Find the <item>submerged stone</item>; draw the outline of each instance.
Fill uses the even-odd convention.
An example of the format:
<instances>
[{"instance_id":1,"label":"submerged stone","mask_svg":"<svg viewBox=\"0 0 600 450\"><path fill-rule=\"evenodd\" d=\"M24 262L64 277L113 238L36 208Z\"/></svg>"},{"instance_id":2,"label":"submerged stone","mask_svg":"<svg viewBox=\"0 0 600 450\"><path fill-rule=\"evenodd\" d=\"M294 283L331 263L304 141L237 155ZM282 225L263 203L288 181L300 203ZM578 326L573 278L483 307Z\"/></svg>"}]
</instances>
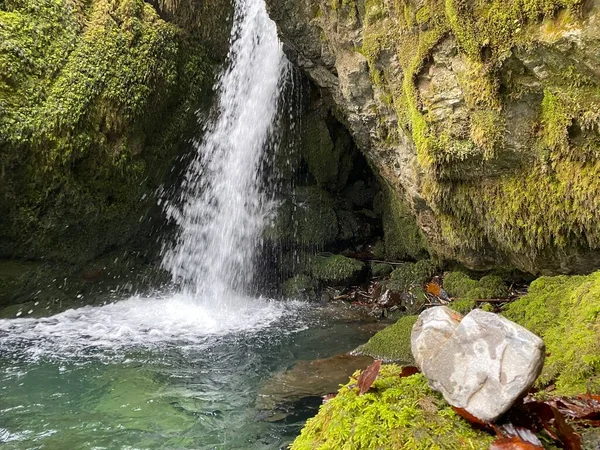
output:
<instances>
[{"instance_id":1,"label":"submerged stone","mask_svg":"<svg viewBox=\"0 0 600 450\"><path fill-rule=\"evenodd\" d=\"M533 385L543 366L545 350L543 341L528 330L498 315L475 309L462 319L447 307L435 307L422 314L414 327L412 335L412 349L418 365L434 389L440 391L451 405L464 409L473 415L485 421L492 422L510 408L514 402Z\"/></svg>"},{"instance_id":2,"label":"submerged stone","mask_svg":"<svg viewBox=\"0 0 600 450\"><path fill-rule=\"evenodd\" d=\"M341 384L347 381L348 377L357 370L366 368L373 362L373 358L366 356L355 356L347 354L342 354L328 358L298 362L290 369L275 374L265 382L258 392L257 409L262 410L273 410L279 406L295 402L308 397L317 397L336 392Z\"/></svg>"}]
</instances>

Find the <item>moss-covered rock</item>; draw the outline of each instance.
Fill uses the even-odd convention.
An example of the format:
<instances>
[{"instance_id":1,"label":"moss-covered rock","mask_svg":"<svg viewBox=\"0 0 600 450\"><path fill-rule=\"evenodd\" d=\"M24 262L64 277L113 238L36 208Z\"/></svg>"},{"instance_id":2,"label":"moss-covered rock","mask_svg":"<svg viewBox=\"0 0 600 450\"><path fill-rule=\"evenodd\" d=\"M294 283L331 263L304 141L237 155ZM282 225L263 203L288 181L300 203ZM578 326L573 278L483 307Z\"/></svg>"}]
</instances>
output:
<instances>
[{"instance_id":1,"label":"moss-covered rock","mask_svg":"<svg viewBox=\"0 0 600 450\"><path fill-rule=\"evenodd\" d=\"M371 265L371 273L372 277L377 278L388 276L393 271L393 267L391 265L383 263L375 263Z\"/></svg>"},{"instance_id":2,"label":"moss-covered rock","mask_svg":"<svg viewBox=\"0 0 600 450\"><path fill-rule=\"evenodd\" d=\"M486 433L474 430L472 426L458 416L440 395L431 390L422 374L402 378L398 377L401 367L394 365L384 365L377 380L366 394L359 396L354 380L342 387L337 396L329 401L321 407L317 416L309 420L299 436L291 446L292 450L309 450L403 449L488 449L493 437Z\"/></svg>"},{"instance_id":3,"label":"moss-covered rock","mask_svg":"<svg viewBox=\"0 0 600 450\"><path fill-rule=\"evenodd\" d=\"M271 241L290 246L311 247L321 249L335 242L339 233L338 218L336 214L334 200L328 192L316 186L297 186L293 195L284 200L278 209L276 218L273 224L265 230L265 237Z\"/></svg>"},{"instance_id":4,"label":"moss-covered rock","mask_svg":"<svg viewBox=\"0 0 600 450\"><path fill-rule=\"evenodd\" d=\"M332 135L330 131L326 120L314 113L306 118L305 131L302 138L302 157L306 162L310 173L314 178L319 186L334 191L340 191L346 184L353 160L352 142L347 131L340 127L335 129L336 133Z\"/></svg>"},{"instance_id":5,"label":"moss-covered rock","mask_svg":"<svg viewBox=\"0 0 600 450\"><path fill-rule=\"evenodd\" d=\"M580 0L491 0L483 2L448 0L356 1L288 0L266 0L281 35L304 71L328 93L344 116L359 147L395 196L405 205L407 211L385 220L389 231L397 224L395 218L410 217L427 238L428 252L458 262L474 270L488 270L501 263L532 273L583 273L600 268L600 192L599 125L600 84L594 70L600 64L597 25L600 15L600 3ZM389 243L390 255L397 249ZM401 223L400 232L410 230Z\"/></svg>"},{"instance_id":6,"label":"moss-covered rock","mask_svg":"<svg viewBox=\"0 0 600 450\"><path fill-rule=\"evenodd\" d=\"M413 325L417 322L418 315L402 316L397 322L376 333L368 342L355 349L352 353L369 356L375 359L381 359L388 362L398 362L408 364L413 364L414 360L411 350L411 333Z\"/></svg>"},{"instance_id":7,"label":"moss-covered rock","mask_svg":"<svg viewBox=\"0 0 600 450\"><path fill-rule=\"evenodd\" d=\"M540 336L544 341L548 352L543 370L537 382L537 386L546 386L552 383L556 383L556 394L572 395L589 391L600 393L600 271L587 276L574 276L542 277L532 283L526 296L508 305L502 315L516 322Z\"/></svg>"},{"instance_id":8,"label":"moss-covered rock","mask_svg":"<svg viewBox=\"0 0 600 450\"><path fill-rule=\"evenodd\" d=\"M286 298L303 299L308 299L315 296L317 287L317 282L307 275L299 274L287 280L283 284L283 293Z\"/></svg>"},{"instance_id":9,"label":"moss-covered rock","mask_svg":"<svg viewBox=\"0 0 600 450\"><path fill-rule=\"evenodd\" d=\"M408 292L414 287L420 286L429 280L434 275L437 270L437 265L433 262L429 260L422 260L415 263L404 263L399 265L391 272L389 280L386 282L385 287L399 293L404 293Z\"/></svg>"},{"instance_id":10,"label":"moss-covered rock","mask_svg":"<svg viewBox=\"0 0 600 450\"><path fill-rule=\"evenodd\" d=\"M314 278L324 283L334 285L344 285L358 281L365 268L365 264L357 260L340 255L332 255L330 256L316 256L311 265L311 273Z\"/></svg>"},{"instance_id":11,"label":"moss-covered rock","mask_svg":"<svg viewBox=\"0 0 600 450\"><path fill-rule=\"evenodd\" d=\"M499 276L493 275L489 275L482 277L479 281L472 279L466 274L462 272L451 272L444 277L444 288L450 297L463 300L491 299L498 298L505 298L508 294L508 289L505 283Z\"/></svg>"},{"instance_id":12,"label":"moss-covered rock","mask_svg":"<svg viewBox=\"0 0 600 450\"><path fill-rule=\"evenodd\" d=\"M0 254L84 262L131 239L154 199L154 191L167 172L178 150L178 140L193 116L193 110L210 91L215 60L208 57L200 42L180 28L164 21L150 4L141 0L94 0L90 2L7 0L0 7L0 130L0 183L3 187L0 196Z\"/></svg>"},{"instance_id":13,"label":"moss-covered rock","mask_svg":"<svg viewBox=\"0 0 600 450\"><path fill-rule=\"evenodd\" d=\"M404 202L400 200L399 196L387 188L380 200L384 203L379 207L381 210L383 226L385 251L385 258L392 261L397 260L416 259L416 260L428 257L427 244L423 234L416 223L415 216Z\"/></svg>"}]
</instances>

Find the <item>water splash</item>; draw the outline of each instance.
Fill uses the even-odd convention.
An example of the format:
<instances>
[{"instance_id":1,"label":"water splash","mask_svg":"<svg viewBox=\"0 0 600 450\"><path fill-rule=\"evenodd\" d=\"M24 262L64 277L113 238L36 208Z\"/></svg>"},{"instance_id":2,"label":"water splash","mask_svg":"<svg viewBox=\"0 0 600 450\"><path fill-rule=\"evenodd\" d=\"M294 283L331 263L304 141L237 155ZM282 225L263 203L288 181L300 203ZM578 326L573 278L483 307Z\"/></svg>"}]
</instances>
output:
<instances>
[{"instance_id":1,"label":"water splash","mask_svg":"<svg viewBox=\"0 0 600 450\"><path fill-rule=\"evenodd\" d=\"M271 211L269 199L263 189L264 169L278 110L279 100L289 67L278 40L275 25L268 17L263 0L237 0L227 67L217 83L218 99L214 121L206 126L203 140L196 145L197 153L185 176L180 200L166 205L166 212L180 225L180 232L173 246L165 250L162 264L182 289L144 298L136 297L99 307L84 307L41 319L23 318L0 321L0 354L13 354L32 359L49 356L80 357L91 349L97 349L111 358L110 351L118 353L124 348L153 347L167 343L198 345L210 344L218 335L256 331L296 313L302 305L291 303L284 304L259 298L250 298L246 292L253 275L253 261L265 223Z\"/></svg>"},{"instance_id":2,"label":"water splash","mask_svg":"<svg viewBox=\"0 0 600 450\"><path fill-rule=\"evenodd\" d=\"M219 96L216 118L206 129L203 140L196 145L197 153L185 176L180 200L166 206L167 213L181 228L175 244L164 251L163 265L172 275L173 281L180 285L183 291L202 299L222 302L232 297L232 293L244 293L253 278L253 260L270 208L261 186L265 152L268 146L276 116L281 85L288 70L288 64L283 54L274 23L268 17L263 0L239 0L236 4L227 69L222 74L217 85Z\"/></svg>"}]
</instances>

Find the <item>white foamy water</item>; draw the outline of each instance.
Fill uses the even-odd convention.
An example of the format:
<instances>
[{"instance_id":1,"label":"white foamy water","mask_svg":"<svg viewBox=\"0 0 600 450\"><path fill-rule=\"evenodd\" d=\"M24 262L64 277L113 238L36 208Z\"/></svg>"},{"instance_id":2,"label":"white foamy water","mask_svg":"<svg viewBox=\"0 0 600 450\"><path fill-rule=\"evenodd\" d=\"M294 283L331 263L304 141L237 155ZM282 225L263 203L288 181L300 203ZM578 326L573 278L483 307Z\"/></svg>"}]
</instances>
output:
<instances>
[{"instance_id":1,"label":"white foamy water","mask_svg":"<svg viewBox=\"0 0 600 450\"><path fill-rule=\"evenodd\" d=\"M228 69L221 75L218 85L219 97L216 121L208 125L203 140L196 145L197 155L186 174L180 201L166 206L167 213L178 223L180 230L176 243L164 252L163 266L171 272L174 281L186 291L210 302L223 302L230 298L232 292L243 293L252 279L255 252L270 209L262 188L262 166L277 111L280 85L287 71L287 63L278 40L275 24L268 17L263 0L239 0L236 6Z\"/></svg>"},{"instance_id":2,"label":"white foamy water","mask_svg":"<svg viewBox=\"0 0 600 450\"><path fill-rule=\"evenodd\" d=\"M168 204L165 209L169 217L175 220L180 230L175 243L164 250L163 265L171 274L179 293L153 298L136 297L100 307L86 307L67 311L49 318L0 320L0 350L9 351L15 348L22 348L31 355L53 353L75 354L88 348L147 347L169 342L202 343L209 336L262 329L291 313L295 308L262 299L248 298L246 290L252 278L255 252L270 209L262 184L265 152L269 147L278 106L279 95L288 67L277 36L275 24L268 17L263 0L237 0L227 65L217 84L218 102L212 122L205 124L203 138L195 145L196 155L186 173L179 200ZM36 344L20 346L24 342Z\"/></svg>"},{"instance_id":3,"label":"white foamy water","mask_svg":"<svg viewBox=\"0 0 600 450\"><path fill-rule=\"evenodd\" d=\"M259 298L237 298L234 311L216 303L211 306L198 304L195 298L180 293L163 298L148 298L136 297L103 306L92 306L69 310L51 317L35 319L31 318L0 320L0 353L10 353L16 350L33 359L50 355L69 357L79 356L91 350L117 350L121 348L153 348L165 344L174 344L187 346L208 345L219 336L239 332L251 333L263 329L284 318L296 315L304 305L298 302L283 303ZM27 344L21 348L20 343Z\"/></svg>"}]
</instances>

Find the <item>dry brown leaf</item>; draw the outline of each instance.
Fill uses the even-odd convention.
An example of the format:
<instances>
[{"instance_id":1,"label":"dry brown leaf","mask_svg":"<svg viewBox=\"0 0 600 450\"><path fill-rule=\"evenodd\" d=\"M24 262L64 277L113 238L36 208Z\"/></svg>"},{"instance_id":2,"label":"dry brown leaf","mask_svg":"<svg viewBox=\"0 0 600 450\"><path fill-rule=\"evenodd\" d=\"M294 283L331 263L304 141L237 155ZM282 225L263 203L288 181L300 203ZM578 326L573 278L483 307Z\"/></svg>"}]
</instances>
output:
<instances>
[{"instance_id":1,"label":"dry brown leaf","mask_svg":"<svg viewBox=\"0 0 600 450\"><path fill-rule=\"evenodd\" d=\"M375 380L376 380L380 370L382 362L381 360L375 360L372 364L361 373L357 381L359 388L359 395L366 393L371 387Z\"/></svg>"}]
</instances>

